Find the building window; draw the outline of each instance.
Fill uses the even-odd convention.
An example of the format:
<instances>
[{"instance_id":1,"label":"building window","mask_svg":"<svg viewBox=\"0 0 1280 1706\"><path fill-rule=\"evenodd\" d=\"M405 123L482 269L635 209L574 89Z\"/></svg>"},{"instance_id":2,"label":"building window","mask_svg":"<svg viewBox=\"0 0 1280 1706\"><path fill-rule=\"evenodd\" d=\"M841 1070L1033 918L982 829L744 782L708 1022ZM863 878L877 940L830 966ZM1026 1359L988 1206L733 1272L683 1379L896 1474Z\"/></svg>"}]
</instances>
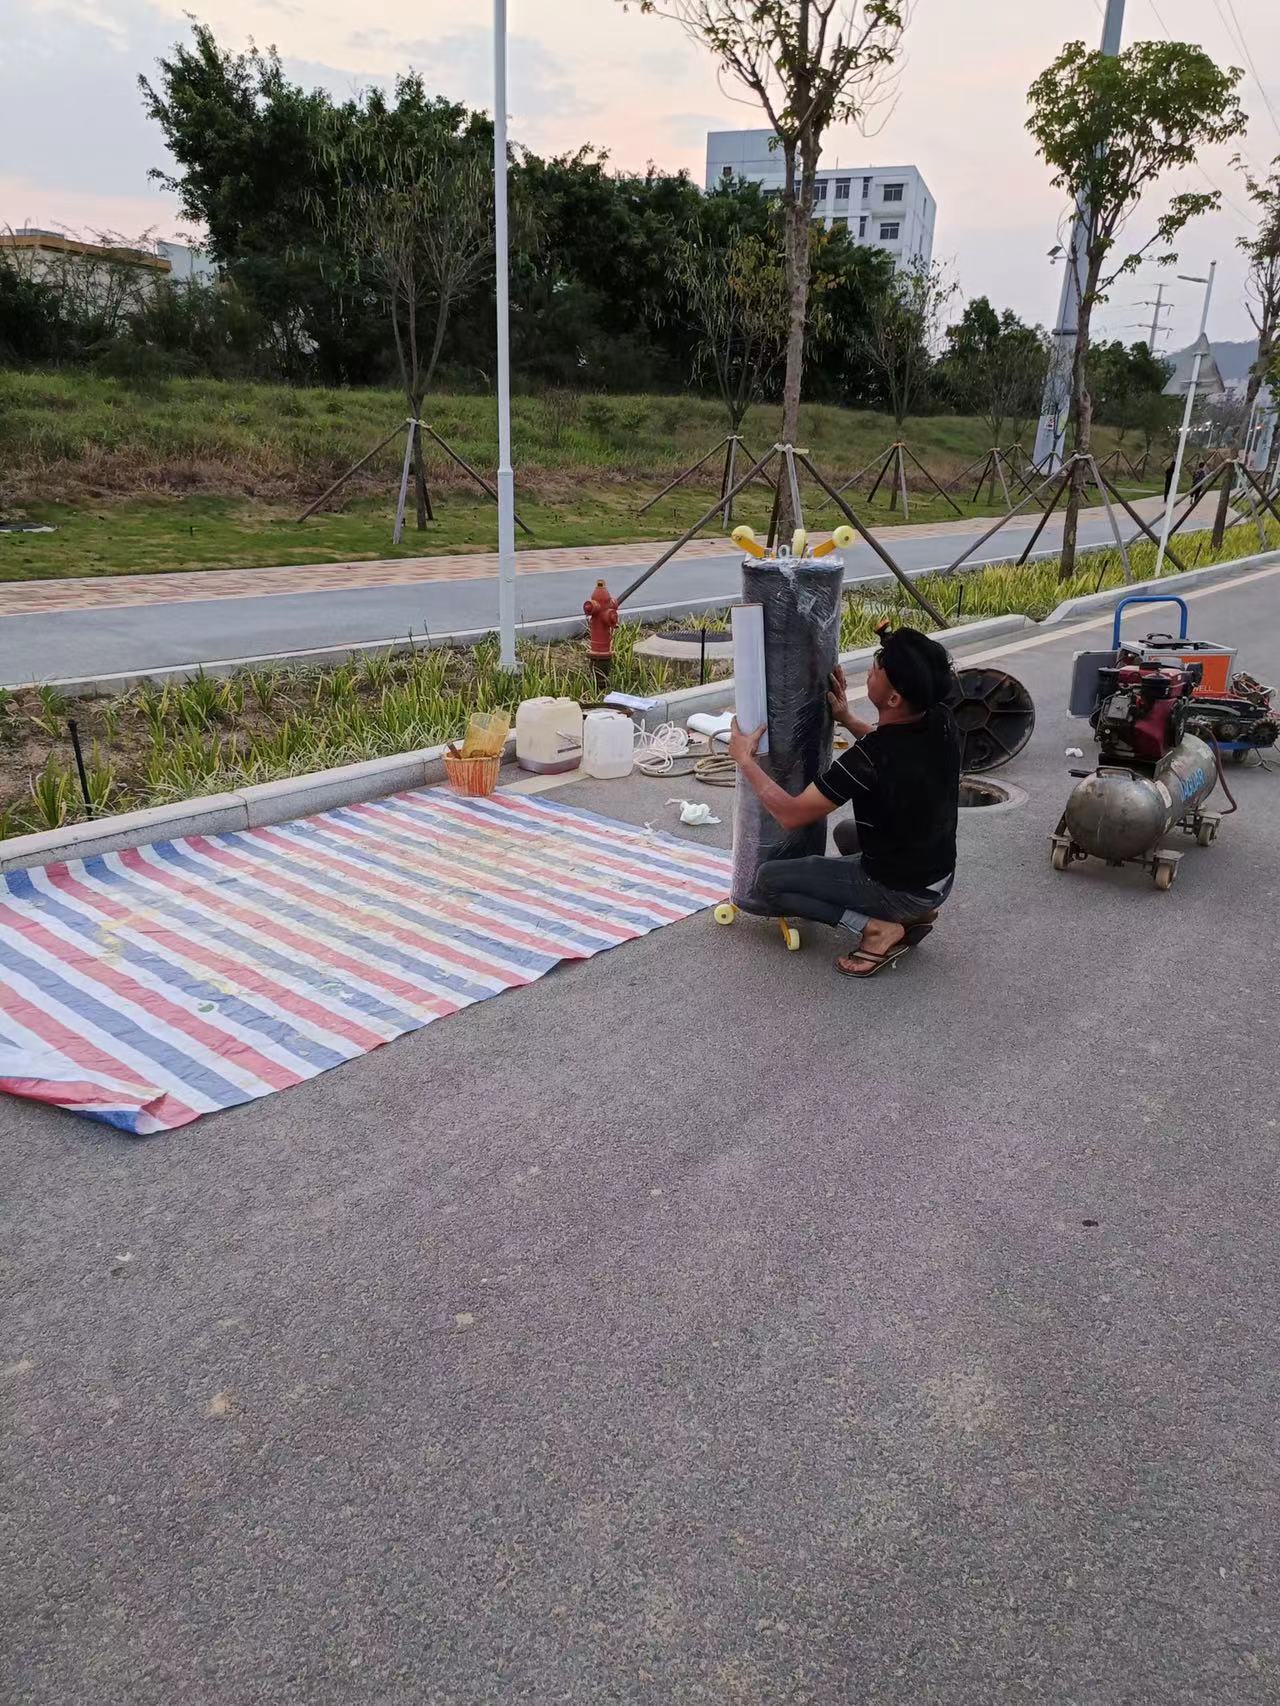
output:
<instances>
[{"instance_id":1,"label":"building window","mask_svg":"<svg viewBox=\"0 0 1280 1706\"><path fill-rule=\"evenodd\" d=\"M828 190L828 183L824 180L817 180L814 186L814 199L815 203L822 203L827 200Z\"/></svg>"},{"instance_id":2,"label":"building window","mask_svg":"<svg viewBox=\"0 0 1280 1706\"><path fill-rule=\"evenodd\" d=\"M900 183L884 184L883 193L883 199L884 203L902 202L904 197L904 185Z\"/></svg>"},{"instance_id":3,"label":"building window","mask_svg":"<svg viewBox=\"0 0 1280 1706\"><path fill-rule=\"evenodd\" d=\"M859 238L865 238L867 225L867 216L863 215L859 217L858 234Z\"/></svg>"},{"instance_id":4,"label":"building window","mask_svg":"<svg viewBox=\"0 0 1280 1706\"><path fill-rule=\"evenodd\" d=\"M850 195L851 180L846 179L842 180L836 180L835 200L848 202Z\"/></svg>"},{"instance_id":5,"label":"building window","mask_svg":"<svg viewBox=\"0 0 1280 1706\"><path fill-rule=\"evenodd\" d=\"M879 237L881 241L897 241L900 233L900 223L896 222L881 222L879 229Z\"/></svg>"},{"instance_id":6,"label":"building window","mask_svg":"<svg viewBox=\"0 0 1280 1706\"><path fill-rule=\"evenodd\" d=\"M734 172L732 164L726 164L721 167L721 175L722 179L727 180L732 179Z\"/></svg>"},{"instance_id":7,"label":"building window","mask_svg":"<svg viewBox=\"0 0 1280 1706\"><path fill-rule=\"evenodd\" d=\"M847 230L849 223L849 219L844 216L835 216L832 221L832 229L838 229Z\"/></svg>"},{"instance_id":8,"label":"building window","mask_svg":"<svg viewBox=\"0 0 1280 1706\"><path fill-rule=\"evenodd\" d=\"M872 180L871 176L863 176L862 183L861 199L865 201L869 199Z\"/></svg>"}]
</instances>

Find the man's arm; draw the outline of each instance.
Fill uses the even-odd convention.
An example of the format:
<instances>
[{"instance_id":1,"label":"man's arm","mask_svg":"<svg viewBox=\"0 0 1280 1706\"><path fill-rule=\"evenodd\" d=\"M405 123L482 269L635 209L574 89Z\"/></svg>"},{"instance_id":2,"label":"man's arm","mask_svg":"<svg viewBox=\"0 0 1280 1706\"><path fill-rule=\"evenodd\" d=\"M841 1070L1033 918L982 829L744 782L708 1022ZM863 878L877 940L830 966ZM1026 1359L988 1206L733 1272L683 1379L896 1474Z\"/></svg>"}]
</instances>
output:
<instances>
[{"instance_id":1,"label":"man's arm","mask_svg":"<svg viewBox=\"0 0 1280 1706\"><path fill-rule=\"evenodd\" d=\"M734 720L728 748L730 755L766 810L783 829L792 830L807 826L826 817L839 808L839 802L831 800L812 783L799 796L792 796L762 769L755 755L764 732L763 726L750 735L744 734Z\"/></svg>"}]
</instances>

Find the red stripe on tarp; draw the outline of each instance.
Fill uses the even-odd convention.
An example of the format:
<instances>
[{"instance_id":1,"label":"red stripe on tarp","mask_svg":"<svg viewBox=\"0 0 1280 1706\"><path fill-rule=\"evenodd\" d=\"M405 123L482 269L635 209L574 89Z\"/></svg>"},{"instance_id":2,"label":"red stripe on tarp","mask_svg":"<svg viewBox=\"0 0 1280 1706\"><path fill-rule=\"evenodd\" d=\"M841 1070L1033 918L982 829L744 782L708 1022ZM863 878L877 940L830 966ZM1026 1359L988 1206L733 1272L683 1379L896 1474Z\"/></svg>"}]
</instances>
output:
<instances>
[{"instance_id":1,"label":"red stripe on tarp","mask_svg":"<svg viewBox=\"0 0 1280 1706\"><path fill-rule=\"evenodd\" d=\"M165 925L153 927L149 918L146 937L167 947L179 960L201 964L217 974L237 979L247 993L255 993L276 1002L285 1010L347 1040L364 1051L381 1045L387 1038L278 983L249 960L237 960L189 936L183 936ZM103 912L109 918L120 924L134 915L111 895L91 888L64 870L64 876L52 879L59 888Z\"/></svg>"}]
</instances>

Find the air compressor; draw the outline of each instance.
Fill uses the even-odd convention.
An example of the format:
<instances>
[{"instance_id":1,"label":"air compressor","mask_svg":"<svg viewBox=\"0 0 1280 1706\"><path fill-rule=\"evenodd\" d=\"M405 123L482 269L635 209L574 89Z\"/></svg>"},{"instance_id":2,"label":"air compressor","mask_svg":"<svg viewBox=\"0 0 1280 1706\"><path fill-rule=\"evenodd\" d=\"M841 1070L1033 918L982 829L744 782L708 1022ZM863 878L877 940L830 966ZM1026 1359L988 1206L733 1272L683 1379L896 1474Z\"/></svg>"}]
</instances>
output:
<instances>
[{"instance_id":1,"label":"air compressor","mask_svg":"<svg viewBox=\"0 0 1280 1706\"><path fill-rule=\"evenodd\" d=\"M1216 840L1222 817L1203 808L1221 775L1214 747L1187 729L1195 710L1194 693L1202 678L1204 663L1170 655L1168 647L1119 642L1121 614L1129 605L1165 601L1159 597L1139 596L1123 600L1116 610L1112 651L1078 653L1073 674L1071 709L1075 715L1088 715L1100 749L1100 761L1092 772L1081 771L1050 844L1053 869L1064 872L1072 862L1093 856L1113 865L1134 863L1151 873L1157 888L1168 890L1175 879L1182 853L1164 844L1175 828L1192 836L1201 847ZM1186 632L1186 603L1174 597L1181 608L1183 636Z\"/></svg>"}]
</instances>

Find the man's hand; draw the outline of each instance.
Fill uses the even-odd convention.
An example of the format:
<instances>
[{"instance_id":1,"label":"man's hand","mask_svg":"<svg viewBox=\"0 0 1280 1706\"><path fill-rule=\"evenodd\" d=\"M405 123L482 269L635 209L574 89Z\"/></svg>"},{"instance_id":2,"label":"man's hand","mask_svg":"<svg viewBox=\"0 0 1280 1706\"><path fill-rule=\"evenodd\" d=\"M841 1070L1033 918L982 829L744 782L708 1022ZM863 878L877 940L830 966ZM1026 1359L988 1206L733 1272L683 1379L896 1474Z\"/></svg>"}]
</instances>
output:
<instances>
[{"instance_id":1,"label":"man's hand","mask_svg":"<svg viewBox=\"0 0 1280 1706\"><path fill-rule=\"evenodd\" d=\"M869 734L876 725L869 721L856 717L849 708L847 681L842 667L838 665L829 678L830 688L827 698L834 719L856 738Z\"/></svg>"},{"instance_id":2,"label":"man's hand","mask_svg":"<svg viewBox=\"0 0 1280 1706\"><path fill-rule=\"evenodd\" d=\"M728 746L728 754L735 764L740 765L755 758L761 741L765 733L766 725L762 725L751 734L744 733L740 728L735 717L732 723Z\"/></svg>"}]
</instances>

